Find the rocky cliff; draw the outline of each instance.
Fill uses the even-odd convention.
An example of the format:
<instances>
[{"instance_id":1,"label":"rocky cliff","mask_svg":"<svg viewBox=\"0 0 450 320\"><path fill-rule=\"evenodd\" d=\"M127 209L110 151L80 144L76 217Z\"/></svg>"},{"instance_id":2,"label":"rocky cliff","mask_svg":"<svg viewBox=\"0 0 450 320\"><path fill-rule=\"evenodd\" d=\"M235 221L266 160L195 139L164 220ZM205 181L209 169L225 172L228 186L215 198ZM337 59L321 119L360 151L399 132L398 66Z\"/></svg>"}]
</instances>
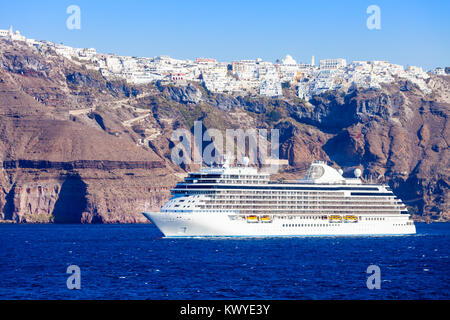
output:
<instances>
[{"instance_id":1,"label":"rocky cliff","mask_svg":"<svg viewBox=\"0 0 450 320\"><path fill-rule=\"evenodd\" d=\"M41 52L23 45L1 40L0 45L0 219L22 222L90 223L145 222L140 211L158 209L169 197L169 190L191 168L176 166L169 160L174 143L169 140L175 128L191 129L196 120L202 120L205 129L250 128L280 129L280 157L289 161L289 166L283 169L275 178L298 178L310 161L316 159L328 160L348 172L359 166L367 177L388 183L405 202L417 220L446 220L450 219L449 202L449 129L447 120L450 108L450 77L432 75L428 84L433 90L432 95L425 95L413 85L400 80L379 90L354 90L348 93L330 92L314 97L309 103L295 97L295 88L286 88L282 98L212 94L194 82L183 86L155 84L132 86L122 81L107 81L98 72L87 68L80 62L68 60L51 52Z\"/></svg>"}]
</instances>

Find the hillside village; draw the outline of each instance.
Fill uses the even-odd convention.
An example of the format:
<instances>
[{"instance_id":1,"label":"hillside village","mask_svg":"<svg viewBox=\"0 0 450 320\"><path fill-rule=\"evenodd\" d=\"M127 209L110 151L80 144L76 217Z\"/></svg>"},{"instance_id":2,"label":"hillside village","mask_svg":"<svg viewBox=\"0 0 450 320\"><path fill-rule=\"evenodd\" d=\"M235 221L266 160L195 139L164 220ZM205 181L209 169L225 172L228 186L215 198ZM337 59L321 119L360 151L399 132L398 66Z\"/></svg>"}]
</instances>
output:
<instances>
[{"instance_id":1,"label":"hillside village","mask_svg":"<svg viewBox=\"0 0 450 320\"><path fill-rule=\"evenodd\" d=\"M340 90L346 92L354 88L365 88L380 89L381 85L391 83L399 79L403 79L415 85L425 94L430 94L431 90L427 84L427 79L431 76L420 67L412 66L405 67L384 61L354 61L347 63L346 59L322 59L317 66L313 55L310 63L298 63L292 56L288 55L275 63L264 61L262 59L222 62L209 58L200 58L193 60L185 60L175 59L168 56L160 56L151 58L122 56L99 53L93 48L74 48L61 44L27 38L11 27L7 30L0 30L0 39L7 39L13 42L24 42L42 54L50 54L55 53L70 59L75 63L82 64L90 69L99 71L106 79L125 79L128 83L141 84L159 81L163 83L168 83L185 85L189 81L200 83L209 91L215 93L222 93L260 95L271 97L283 96L282 86L286 85L295 86L299 98L307 101L314 96L330 90ZM437 68L429 72L443 76L447 75L443 68Z\"/></svg>"}]
</instances>

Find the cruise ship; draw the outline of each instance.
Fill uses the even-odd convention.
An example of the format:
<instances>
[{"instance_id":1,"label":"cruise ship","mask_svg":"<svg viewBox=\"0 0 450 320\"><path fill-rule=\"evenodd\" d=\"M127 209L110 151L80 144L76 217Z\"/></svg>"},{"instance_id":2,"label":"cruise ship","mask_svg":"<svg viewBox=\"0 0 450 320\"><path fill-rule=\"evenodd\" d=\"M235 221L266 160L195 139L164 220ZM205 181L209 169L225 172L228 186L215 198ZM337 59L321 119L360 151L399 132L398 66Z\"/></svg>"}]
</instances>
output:
<instances>
[{"instance_id":1,"label":"cruise ship","mask_svg":"<svg viewBox=\"0 0 450 320\"><path fill-rule=\"evenodd\" d=\"M415 226L402 201L396 197L387 185L365 183L360 179L361 171L356 169L354 178L344 178L341 170L337 170L322 161L314 161L310 166L304 178L291 183L270 181L270 174L259 172L257 168L248 167L248 158L244 166L230 166L228 161L218 167L202 168L199 172L191 173L171 191L173 197L157 212L142 212L146 217L159 228L165 237L262 237L301 236L341 236L364 235L404 235L416 233Z\"/></svg>"}]
</instances>

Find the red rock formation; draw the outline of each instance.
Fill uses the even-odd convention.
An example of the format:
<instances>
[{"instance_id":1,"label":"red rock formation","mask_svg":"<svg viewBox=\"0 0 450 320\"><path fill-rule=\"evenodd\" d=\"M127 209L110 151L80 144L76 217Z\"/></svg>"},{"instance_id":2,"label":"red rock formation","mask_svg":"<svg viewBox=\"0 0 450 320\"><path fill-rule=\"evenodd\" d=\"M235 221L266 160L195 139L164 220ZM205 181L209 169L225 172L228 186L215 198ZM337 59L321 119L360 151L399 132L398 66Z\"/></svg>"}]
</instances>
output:
<instances>
[{"instance_id":1,"label":"red rock formation","mask_svg":"<svg viewBox=\"0 0 450 320\"><path fill-rule=\"evenodd\" d=\"M380 90L353 91L346 95L331 92L315 97L308 104L301 101L287 87L284 98L244 97L209 93L195 83L183 88L156 85L132 86L120 81L110 82L95 72L50 52L43 53L19 43L0 41L0 161L0 219L22 222L91 223L146 222L140 212L145 209L157 210L169 197L169 190L189 167L178 167L169 161L174 144L169 140L174 129L181 128L191 129L194 121L201 119L206 129L263 128L280 130L280 156L291 164L276 177L296 178L313 159L329 160L343 168L361 167L364 173L392 185L418 219L449 220L449 135L448 118L450 102L448 77L432 77L429 85L434 89L433 96L426 96L410 84L395 83Z\"/></svg>"}]
</instances>

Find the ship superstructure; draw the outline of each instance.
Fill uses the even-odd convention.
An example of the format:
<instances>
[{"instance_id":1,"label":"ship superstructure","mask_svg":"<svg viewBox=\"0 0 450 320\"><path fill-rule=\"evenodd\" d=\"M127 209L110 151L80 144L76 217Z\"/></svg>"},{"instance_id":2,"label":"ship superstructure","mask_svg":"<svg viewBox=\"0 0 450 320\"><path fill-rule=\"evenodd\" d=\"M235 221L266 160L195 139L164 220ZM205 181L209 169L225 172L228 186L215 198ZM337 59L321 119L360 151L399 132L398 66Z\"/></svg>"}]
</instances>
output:
<instances>
[{"instance_id":1,"label":"ship superstructure","mask_svg":"<svg viewBox=\"0 0 450 320\"><path fill-rule=\"evenodd\" d=\"M172 190L172 198L161 208L160 212L144 212L145 216L149 219L168 237L242 236L246 237L265 236L386 235L415 234L415 226L401 200L395 196L389 186L380 184L366 184L359 178L360 172L355 170L356 178L344 178L341 172L321 161L316 161L311 164L304 178L293 183L283 183L270 181L270 174L259 172L256 168L247 166L233 167L226 163L220 167L212 168L204 168L195 173L191 173Z\"/></svg>"}]
</instances>

